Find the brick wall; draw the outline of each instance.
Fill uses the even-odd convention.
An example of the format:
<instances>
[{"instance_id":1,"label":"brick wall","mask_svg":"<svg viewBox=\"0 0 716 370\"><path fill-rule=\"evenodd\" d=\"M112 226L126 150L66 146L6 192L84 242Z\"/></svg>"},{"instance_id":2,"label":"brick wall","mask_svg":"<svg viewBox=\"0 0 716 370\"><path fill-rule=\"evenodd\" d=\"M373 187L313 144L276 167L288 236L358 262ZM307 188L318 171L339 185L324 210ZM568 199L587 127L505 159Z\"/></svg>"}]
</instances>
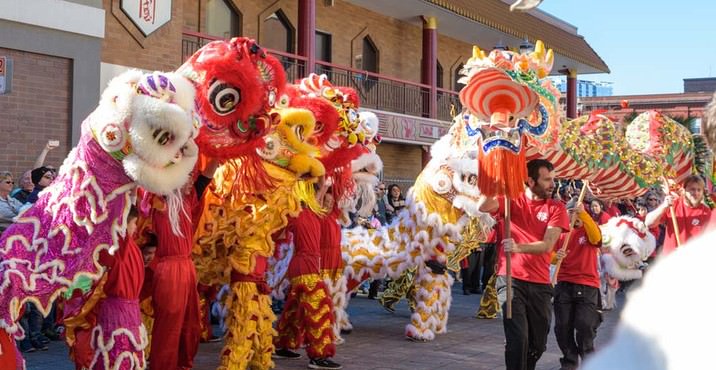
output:
<instances>
[{"instance_id":1,"label":"brick wall","mask_svg":"<svg viewBox=\"0 0 716 370\"><path fill-rule=\"evenodd\" d=\"M105 37L103 41L101 61L103 62L150 70L172 70L178 67L181 61L182 31L184 27L183 10L185 2L176 0L172 2L172 17L170 21L152 33L148 37L144 37L138 29L119 7L119 0L103 0L106 17L105 32Z\"/></svg>"},{"instance_id":2,"label":"brick wall","mask_svg":"<svg viewBox=\"0 0 716 370\"><path fill-rule=\"evenodd\" d=\"M392 183L397 183L405 193L415 180L422 169L422 150L420 146L384 142L377 146L377 152L383 161L384 166L383 177L384 181L388 186Z\"/></svg>"},{"instance_id":3,"label":"brick wall","mask_svg":"<svg viewBox=\"0 0 716 370\"><path fill-rule=\"evenodd\" d=\"M341 0L336 0L331 8L322 1L316 1L316 29L332 35L332 63L356 67L355 56L362 53L362 39L368 35L379 49L379 73L409 81L420 82L422 27L385 16ZM147 38L141 36L128 18L117 8L118 0L103 0L107 14L106 35L103 46L102 62L149 69L171 69L176 67L181 59L181 35L182 29L205 33L206 29L205 12L206 0L177 0L173 2L172 20ZM280 8L294 28L298 28L298 2L294 0L267 1L263 0L233 0L235 8L241 13L242 24L241 35L254 38L260 43L265 36L261 29L264 19ZM454 69L471 55L471 45L440 34L438 41L438 58L443 68L443 87L451 90Z\"/></svg>"},{"instance_id":4,"label":"brick wall","mask_svg":"<svg viewBox=\"0 0 716 370\"><path fill-rule=\"evenodd\" d=\"M70 149L71 133L70 109L71 101L71 60L67 59L9 49L0 48L0 56L10 57L14 64L13 68L12 93L0 96L0 149L0 170L10 170L17 180L23 172L31 168L35 160L46 144L48 140L59 140L61 146L49 153L44 164L59 167Z\"/></svg>"}]
</instances>

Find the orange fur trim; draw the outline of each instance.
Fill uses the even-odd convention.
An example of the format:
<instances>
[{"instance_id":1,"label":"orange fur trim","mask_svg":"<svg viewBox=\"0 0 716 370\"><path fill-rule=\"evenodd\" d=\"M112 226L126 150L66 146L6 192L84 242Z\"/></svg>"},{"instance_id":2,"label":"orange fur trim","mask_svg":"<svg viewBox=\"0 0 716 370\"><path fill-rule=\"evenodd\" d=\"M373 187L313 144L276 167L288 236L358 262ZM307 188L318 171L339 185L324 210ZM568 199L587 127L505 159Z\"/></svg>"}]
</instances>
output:
<instances>
[{"instance_id":1,"label":"orange fur trim","mask_svg":"<svg viewBox=\"0 0 716 370\"><path fill-rule=\"evenodd\" d=\"M478 163L479 168L478 185L481 192L488 197L501 196L503 195L513 199L518 197L523 193L527 175L525 150L524 146L518 155L516 155L508 150L497 148L490 151L489 153L479 152Z\"/></svg>"}]
</instances>

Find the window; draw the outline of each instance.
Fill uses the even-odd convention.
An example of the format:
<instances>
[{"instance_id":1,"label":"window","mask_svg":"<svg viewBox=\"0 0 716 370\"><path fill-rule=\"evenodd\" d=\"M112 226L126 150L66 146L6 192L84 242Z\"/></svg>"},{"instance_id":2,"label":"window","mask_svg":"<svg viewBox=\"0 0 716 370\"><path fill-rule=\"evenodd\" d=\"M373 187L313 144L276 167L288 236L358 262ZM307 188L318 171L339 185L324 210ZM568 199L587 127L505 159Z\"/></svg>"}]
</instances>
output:
<instances>
[{"instance_id":1,"label":"window","mask_svg":"<svg viewBox=\"0 0 716 370\"><path fill-rule=\"evenodd\" d=\"M436 85L439 89L443 87L443 70L442 66L439 61L436 61Z\"/></svg>"},{"instance_id":2,"label":"window","mask_svg":"<svg viewBox=\"0 0 716 370\"><path fill-rule=\"evenodd\" d=\"M294 53L294 37L295 31L285 14L280 10L278 10L265 18L263 22L261 43L263 47L289 53Z\"/></svg>"},{"instance_id":3,"label":"window","mask_svg":"<svg viewBox=\"0 0 716 370\"><path fill-rule=\"evenodd\" d=\"M331 34L326 33L318 31L316 31L315 40L315 58L320 61L331 62L332 53L331 48Z\"/></svg>"},{"instance_id":4,"label":"window","mask_svg":"<svg viewBox=\"0 0 716 370\"><path fill-rule=\"evenodd\" d=\"M332 62L332 50L331 43L332 39L330 34L324 32L316 31L315 38L315 57L317 61ZM330 67L319 64L317 64L315 68L317 74L326 74L330 77Z\"/></svg>"},{"instance_id":5,"label":"window","mask_svg":"<svg viewBox=\"0 0 716 370\"><path fill-rule=\"evenodd\" d=\"M454 70L453 75L453 90L457 92L459 92L465 85L466 84L458 83L459 79L463 77L460 73L464 66L464 64L461 64Z\"/></svg>"},{"instance_id":6,"label":"window","mask_svg":"<svg viewBox=\"0 0 716 370\"><path fill-rule=\"evenodd\" d=\"M378 50L377 48L369 36L365 36L363 39L362 56L362 69L368 71L376 73L379 71L378 66Z\"/></svg>"},{"instance_id":7,"label":"window","mask_svg":"<svg viewBox=\"0 0 716 370\"><path fill-rule=\"evenodd\" d=\"M227 39L241 34L241 15L234 7L231 0L207 0L205 8L206 10L206 33L210 35Z\"/></svg>"}]
</instances>

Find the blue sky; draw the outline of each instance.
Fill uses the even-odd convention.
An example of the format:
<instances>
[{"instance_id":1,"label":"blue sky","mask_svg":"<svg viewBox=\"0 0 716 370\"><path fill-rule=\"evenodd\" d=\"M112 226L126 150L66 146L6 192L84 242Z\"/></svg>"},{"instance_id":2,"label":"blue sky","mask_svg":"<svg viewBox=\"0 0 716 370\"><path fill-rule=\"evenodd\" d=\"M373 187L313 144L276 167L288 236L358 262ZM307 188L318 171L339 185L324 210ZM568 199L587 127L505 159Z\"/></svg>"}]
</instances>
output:
<instances>
[{"instance_id":1,"label":"blue sky","mask_svg":"<svg viewBox=\"0 0 716 370\"><path fill-rule=\"evenodd\" d=\"M577 27L578 31L605 61L610 68L612 74L580 75L580 79L613 82L614 95L637 94L673 93L683 92L683 78L716 77L716 1L705 0L544 0L539 8Z\"/></svg>"}]
</instances>

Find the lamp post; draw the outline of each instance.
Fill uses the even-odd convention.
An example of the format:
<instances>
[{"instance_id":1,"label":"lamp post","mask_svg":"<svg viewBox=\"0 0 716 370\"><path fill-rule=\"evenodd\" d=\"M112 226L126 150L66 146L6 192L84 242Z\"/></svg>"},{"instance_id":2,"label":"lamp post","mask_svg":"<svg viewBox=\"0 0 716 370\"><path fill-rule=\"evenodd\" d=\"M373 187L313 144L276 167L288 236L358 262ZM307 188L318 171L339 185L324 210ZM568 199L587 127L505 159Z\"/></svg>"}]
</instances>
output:
<instances>
[{"instance_id":1,"label":"lamp post","mask_svg":"<svg viewBox=\"0 0 716 370\"><path fill-rule=\"evenodd\" d=\"M523 42L520 44L519 49L520 53L522 54L535 51L534 50L534 46L526 37Z\"/></svg>"},{"instance_id":2,"label":"lamp post","mask_svg":"<svg viewBox=\"0 0 716 370\"><path fill-rule=\"evenodd\" d=\"M493 50L501 50L506 51L510 49L505 45L501 39L500 39L497 44L493 47Z\"/></svg>"}]
</instances>

